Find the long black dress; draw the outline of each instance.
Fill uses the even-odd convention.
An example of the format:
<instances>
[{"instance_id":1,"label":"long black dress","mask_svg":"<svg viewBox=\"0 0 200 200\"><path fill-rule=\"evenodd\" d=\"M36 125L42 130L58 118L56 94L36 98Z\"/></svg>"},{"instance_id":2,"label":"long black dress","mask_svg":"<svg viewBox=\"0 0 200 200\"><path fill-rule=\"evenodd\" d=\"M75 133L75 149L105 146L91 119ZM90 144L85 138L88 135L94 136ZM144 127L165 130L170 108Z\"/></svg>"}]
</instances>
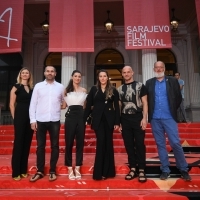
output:
<instances>
[{"instance_id":1,"label":"long black dress","mask_svg":"<svg viewBox=\"0 0 200 200\"><path fill-rule=\"evenodd\" d=\"M30 88L28 93L25 89L23 85L19 84L15 84L14 87L18 88L17 89L15 93L16 95L16 106L14 116L14 128L15 134L13 150L12 155L12 177L16 177L22 174L26 174L27 172L28 164L28 160L33 133L33 130L31 129L29 115L29 107L32 94L32 90Z\"/></svg>"}]
</instances>

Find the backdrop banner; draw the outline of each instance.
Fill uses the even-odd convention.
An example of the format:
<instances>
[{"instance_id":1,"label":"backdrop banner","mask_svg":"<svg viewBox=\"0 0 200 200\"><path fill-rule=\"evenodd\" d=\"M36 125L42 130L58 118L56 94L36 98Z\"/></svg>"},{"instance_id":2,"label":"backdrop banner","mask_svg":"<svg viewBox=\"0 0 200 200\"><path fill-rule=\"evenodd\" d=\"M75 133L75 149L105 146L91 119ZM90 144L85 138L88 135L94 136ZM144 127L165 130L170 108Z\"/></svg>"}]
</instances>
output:
<instances>
[{"instance_id":1,"label":"backdrop banner","mask_svg":"<svg viewBox=\"0 0 200 200\"><path fill-rule=\"evenodd\" d=\"M170 48L172 47L171 38L171 32L169 14L169 9L168 0L162 0L162 3L158 2L158 0L124 0L124 8L125 30L125 49L151 49Z\"/></svg>"},{"instance_id":2,"label":"backdrop banner","mask_svg":"<svg viewBox=\"0 0 200 200\"><path fill-rule=\"evenodd\" d=\"M8 53L21 52L22 36L23 21L24 7L24 0L0 0L0 53Z\"/></svg>"},{"instance_id":3,"label":"backdrop banner","mask_svg":"<svg viewBox=\"0 0 200 200\"><path fill-rule=\"evenodd\" d=\"M197 18L198 24L199 36L199 40L200 38L200 0L195 0L196 8Z\"/></svg>"},{"instance_id":4,"label":"backdrop banner","mask_svg":"<svg viewBox=\"0 0 200 200\"><path fill-rule=\"evenodd\" d=\"M94 52L94 26L93 17L94 19L93 12L93 0L50 0L50 13L49 46L49 51L52 52Z\"/></svg>"}]
</instances>

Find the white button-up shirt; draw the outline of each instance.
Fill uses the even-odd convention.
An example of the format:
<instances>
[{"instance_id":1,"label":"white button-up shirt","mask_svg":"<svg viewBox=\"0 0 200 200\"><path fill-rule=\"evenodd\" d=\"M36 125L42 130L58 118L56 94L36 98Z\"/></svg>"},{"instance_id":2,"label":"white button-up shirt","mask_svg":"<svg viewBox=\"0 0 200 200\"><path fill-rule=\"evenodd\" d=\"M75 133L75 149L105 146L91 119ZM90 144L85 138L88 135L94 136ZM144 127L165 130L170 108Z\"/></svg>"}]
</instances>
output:
<instances>
[{"instance_id":1,"label":"white button-up shirt","mask_svg":"<svg viewBox=\"0 0 200 200\"><path fill-rule=\"evenodd\" d=\"M30 123L33 123L37 121L42 122L47 122L54 121L52 122L58 121L60 120L61 110L61 103L63 102L64 98L64 86L61 84L55 81L54 82L50 84L44 80L45 81L36 84L34 88L31 100L29 109Z\"/></svg>"}]
</instances>

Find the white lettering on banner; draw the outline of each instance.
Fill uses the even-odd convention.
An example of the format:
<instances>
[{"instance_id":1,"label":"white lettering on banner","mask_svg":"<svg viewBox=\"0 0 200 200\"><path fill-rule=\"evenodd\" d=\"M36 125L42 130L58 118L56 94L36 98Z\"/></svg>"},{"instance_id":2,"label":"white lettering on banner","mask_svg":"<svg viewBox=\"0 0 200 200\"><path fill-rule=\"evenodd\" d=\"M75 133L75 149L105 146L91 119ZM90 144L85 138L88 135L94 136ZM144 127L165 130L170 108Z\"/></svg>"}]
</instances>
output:
<instances>
[{"instance_id":1,"label":"white lettering on banner","mask_svg":"<svg viewBox=\"0 0 200 200\"><path fill-rule=\"evenodd\" d=\"M7 41L7 47L9 47L10 41L10 40L19 41L17 39L13 38L10 37L11 27L12 13L12 8L7 8L0 16L0 22L4 22L6 21L2 19L4 15L6 12L10 12L9 20L8 29L8 33L7 37L5 36L1 36L0 34L0 38L6 39Z\"/></svg>"},{"instance_id":2,"label":"white lettering on banner","mask_svg":"<svg viewBox=\"0 0 200 200\"><path fill-rule=\"evenodd\" d=\"M168 32L170 31L170 27L167 25L158 26L160 25L155 25L153 26L149 26L151 27L145 26L133 26L133 27L131 26L127 26L127 29L129 33L136 32Z\"/></svg>"},{"instance_id":3,"label":"white lettering on banner","mask_svg":"<svg viewBox=\"0 0 200 200\"><path fill-rule=\"evenodd\" d=\"M165 42L164 44L164 39L152 39L148 38L148 33L157 33L161 32L166 33L170 31L170 27L167 25L161 25L163 26L157 25L153 25L155 26L127 26L127 46L153 46L151 47L156 46L154 47L162 46L166 46Z\"/></svg>"},{"instance_id":4,"label":"white lettering on banner","mask_svg":"<svg viewBox=\"0 0 200 200\"><path fill-rule=\"evenodd\" d=\"M132 40L127 40L127 46L153 46L151 47L156 46L166 46L166 44L164 44L163 39L136 39L136 40L134 39Z\"/></svg>"}]
</instances>

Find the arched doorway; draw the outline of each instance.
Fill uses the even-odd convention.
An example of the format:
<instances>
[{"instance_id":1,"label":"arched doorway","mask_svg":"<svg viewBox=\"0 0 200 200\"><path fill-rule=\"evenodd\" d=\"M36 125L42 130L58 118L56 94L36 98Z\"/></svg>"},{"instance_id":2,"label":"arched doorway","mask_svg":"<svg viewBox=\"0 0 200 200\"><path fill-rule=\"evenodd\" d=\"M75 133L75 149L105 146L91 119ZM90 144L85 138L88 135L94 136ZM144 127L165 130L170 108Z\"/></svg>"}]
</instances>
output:
<instances>
[{"instance_id":1,"label":"arched doorway","mask_svg":"<svg viewBox=\"0 0 200 200\"><path fill-rule=\"evenodd\" d=\"M48 55L45 60L44 67L45 68L47 66L54 66L56 69L56 81L61 83L61 65L62 57L62 53L58 52L54 53L52 53L48 54Z\"/></svg>"},{"instance_id":2,"label":"arched doorway","mask_svg":"<svg viewBox=\"0 0 200 200\"><path fill-rule=\"evenodd\" d=\"M166 70L165 71L165 75L172 76L174 76L177 71L176 59L174 55L170 50L166 49L158 49L157 52L157 60L162 61L165 63Z\"/></svg>"},{"instance_id":3,"label":"arched doorway","mask_svg":"<svg viewBox=\"0 0 200 200\"><path fill-rule=\"evenodd\" d=\"M10 53L8 54L0 54L0 103L3 105L2 110L5 111L9 111L9 103L10 91L12 87L17 81L17 76L19 72L23 65L23 61L22 56L18 53Z\"/></svg>"},{"instance_id":4,"label":"arched doorway","mask_svg":"<svg viewBox=\"0 0 200 200\"><path fill-rule=\"evenodd\" d=\"M94 78L94 83L96 83L96 75L98 71L98 70L103 69L107 70L109 74L111 83L116 87L119 87L122 83L121 69L124 67L124 59L121 53L118 51L114 49L106 49L99 52L95 59Z\"/></svg>"}]
</instances>

